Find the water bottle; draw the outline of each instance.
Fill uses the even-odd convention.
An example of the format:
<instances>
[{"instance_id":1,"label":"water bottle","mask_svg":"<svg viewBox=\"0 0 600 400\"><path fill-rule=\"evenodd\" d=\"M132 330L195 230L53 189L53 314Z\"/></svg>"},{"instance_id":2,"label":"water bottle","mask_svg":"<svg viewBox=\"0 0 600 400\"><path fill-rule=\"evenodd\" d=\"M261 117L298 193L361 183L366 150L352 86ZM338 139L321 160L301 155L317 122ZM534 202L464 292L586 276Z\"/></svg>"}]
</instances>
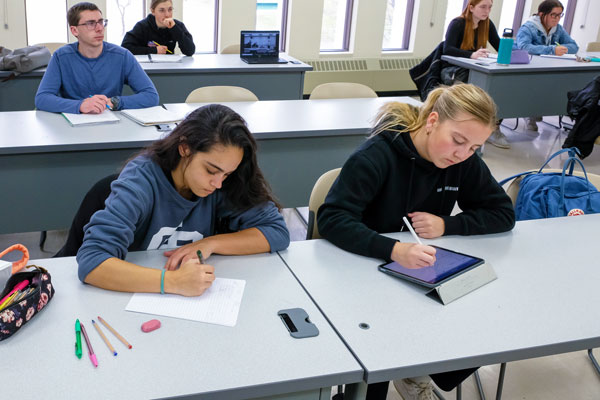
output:
<instances>
[{"instance_id":1,"label":"water bottle","mask_svg":"<svg viewBox=\"0 0 600 400\"><path fill-rule=\"evenodd\" d=\"M500 40L497 62L500 65L509 65L511 61L511 56L513 44L513 30L509 28L505 28L503 32L502 38Z\"/></svg>"}]
</instances>

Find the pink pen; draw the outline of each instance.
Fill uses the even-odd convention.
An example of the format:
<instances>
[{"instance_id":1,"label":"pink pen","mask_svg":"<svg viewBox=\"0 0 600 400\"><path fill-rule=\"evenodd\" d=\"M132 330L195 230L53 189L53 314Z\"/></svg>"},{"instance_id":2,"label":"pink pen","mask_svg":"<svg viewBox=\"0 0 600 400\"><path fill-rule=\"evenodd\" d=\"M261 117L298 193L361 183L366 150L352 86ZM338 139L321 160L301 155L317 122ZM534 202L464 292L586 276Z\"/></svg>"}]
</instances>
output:
<instances>
[{"instance_id":1,"label":"pink pen","mask_svg":"<svg viewBox=\"0 0 600 400\"><path fill-rule=\"evenodd\" d=\"M10 297L13 293L24 288L29 284L29 280L25 280L15 285L15 286L1 301L0 299L0 304L4 303L4 301Z\"/></svg>"},{"instance_id":2,"label":"pink pen","mask_svg":"<svg viewBox=\"0 0 600 400\"><path fill-rule=\"evenodd\" d=\"M97 359L92 347L85 329L83 323L80 322L81 331L82 331L87 346L90 359L92 363L96 368L98 365Z\"/></svg>"}]
</instances>

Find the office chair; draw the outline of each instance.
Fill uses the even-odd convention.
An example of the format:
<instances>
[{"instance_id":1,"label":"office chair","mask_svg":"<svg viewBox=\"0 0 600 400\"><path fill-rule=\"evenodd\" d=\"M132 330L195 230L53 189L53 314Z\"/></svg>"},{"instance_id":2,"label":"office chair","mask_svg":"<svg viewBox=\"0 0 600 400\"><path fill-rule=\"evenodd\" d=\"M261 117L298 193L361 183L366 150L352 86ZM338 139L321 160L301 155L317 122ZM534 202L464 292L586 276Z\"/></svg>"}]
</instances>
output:
<instances>
[{"instance_id":1,"label":"office chair","mask_svg":"<svg viewBox=\"0 0 600 400\"><path fill-rule=\"evenodd\" d=\"M600 42L590 42L587 44L586 51L589 52L596 52L600 51Z\"/></svg>"},{"instance_id":2,"label":"office chair","mask_svg":"<svg viewBox=\"0 0 600 400\"><path fill-rule=\"evenodd\" d=\"M252 92L246 88L235 86L205 86L194 90L188 95L185 101L187 103L219 102L253 101L259 101L258 97Z\"/></svg>"},{"instance_id":3,"label":"office chair","mask_svg":"<svg viewBox=\"0 0 600 400\"><path fill-rule=\"evenodd\" d=\"M49 49L50 53L52 54L59 48L67 44L68 43L56 42L50 42L46 43L41 43L35 44L39 46L44 46Z\"/></svg>"},{"instance_id":4,"label":"office chair","mask_svg":"<svg viewBox=\"0 0 600 400\"><path fill-rule=\"evenodd\" d=\"M310 94L309 99L323 99L356 98L376 98L378 97L375 91L369 87L360 83L346 82L333 82L321 84L314 88Z\"/></svg>"},{"instance_id":5,"label":"office chair","mask_svg":"<svg viewBox=\"0 0 600 400\"><path fill-rule=\"evenodd\" d=\"M83 243L84 233L84 226L88 223L92 216L96 211L104 209L106 200L111 192L111 183L118 178L118 174L113 174L103 178L94 184L84 197L76 214L75 215L68 234L66 244L52 257L62 257L75 256Z\"/></svg>"},{"instance_id":6,"label":"office chair","mask_svg":"<svg viewBox=\"0 0 600 400\"><path fill-rule=\"evenodd\" d=\"M233 44L231 45L225 46L222 50L221 48L220 54L240 54L240 44Z\"/></svg>"}]
</instances>

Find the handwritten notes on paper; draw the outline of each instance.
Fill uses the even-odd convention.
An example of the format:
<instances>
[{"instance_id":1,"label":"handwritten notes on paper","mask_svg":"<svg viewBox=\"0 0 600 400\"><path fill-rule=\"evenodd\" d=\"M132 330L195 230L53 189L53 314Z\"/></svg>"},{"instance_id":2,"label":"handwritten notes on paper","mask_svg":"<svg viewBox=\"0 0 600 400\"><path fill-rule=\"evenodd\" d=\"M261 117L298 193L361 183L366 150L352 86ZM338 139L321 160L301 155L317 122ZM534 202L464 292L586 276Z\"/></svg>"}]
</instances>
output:
<instances>
[{"instance_id":1,"label":"handwritten notes on paper","mask_svg":"<svg viewBox=\"0 0 600 400\"><path fill-rule=\"evenodd\" d=\"M246 282L242 280L222 278L216 278L211 287L198 297L187 297L169 294L163 295L159 294L139 293L134 294L126 307L126 311L136 312L159 315L233 327L236 324Z\"/></svg>"}]
</instances>

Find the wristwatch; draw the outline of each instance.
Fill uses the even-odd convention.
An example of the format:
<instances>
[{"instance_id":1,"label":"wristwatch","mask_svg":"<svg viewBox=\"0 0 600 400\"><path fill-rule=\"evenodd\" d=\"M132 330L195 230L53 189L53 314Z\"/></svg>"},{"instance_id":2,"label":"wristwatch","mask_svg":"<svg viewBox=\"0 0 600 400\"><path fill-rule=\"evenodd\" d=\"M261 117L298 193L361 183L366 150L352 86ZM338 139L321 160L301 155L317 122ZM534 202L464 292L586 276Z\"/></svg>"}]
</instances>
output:
<instances>
[{"instance_id":1,"label":"wristwatch","mask_svg":"<svg viewBox=\"0 0 600 400\"><path fill-rule=\"evenodd\" d=\"M110 110L114 111L118 110L120 105L120 99L118 96L114 96L110 99L112 104L112 109Z\"/></svg>"}]
</instances>

